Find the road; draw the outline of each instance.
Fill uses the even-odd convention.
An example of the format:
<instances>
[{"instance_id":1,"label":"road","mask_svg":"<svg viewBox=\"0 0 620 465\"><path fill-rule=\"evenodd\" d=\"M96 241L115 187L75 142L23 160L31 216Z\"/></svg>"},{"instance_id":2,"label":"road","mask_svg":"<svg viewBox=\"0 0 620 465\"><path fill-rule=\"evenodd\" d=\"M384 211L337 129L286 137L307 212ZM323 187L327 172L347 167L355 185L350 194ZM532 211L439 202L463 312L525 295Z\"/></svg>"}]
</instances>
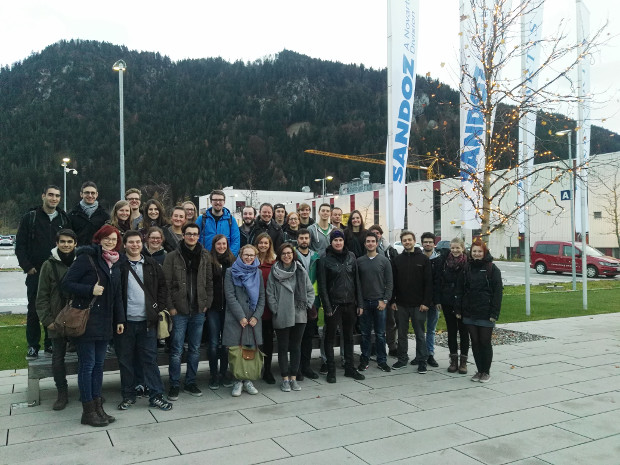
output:
<instances>
[{"instance_id":1,"label":"road","mask_svg":"<svg viewBox=\"0 0 620 465\"><path fill-rule=\"evenodd\" d=\"M496 261L495 263L502 272L502 276L505 285L521 285L525 284L525 270L523 262L516 262ZM557 274L554 272L550 272L546 274L537 274L532 268L529 270L530 282L532 285L556 283L571 283L572 279L571 274ZM581 276L577 274L577 280L581 281ZM608 280L613 278L598 278L595 280L604 279ZM612 279L620 280L620 276Z\"/></svg>"}]
</instances>

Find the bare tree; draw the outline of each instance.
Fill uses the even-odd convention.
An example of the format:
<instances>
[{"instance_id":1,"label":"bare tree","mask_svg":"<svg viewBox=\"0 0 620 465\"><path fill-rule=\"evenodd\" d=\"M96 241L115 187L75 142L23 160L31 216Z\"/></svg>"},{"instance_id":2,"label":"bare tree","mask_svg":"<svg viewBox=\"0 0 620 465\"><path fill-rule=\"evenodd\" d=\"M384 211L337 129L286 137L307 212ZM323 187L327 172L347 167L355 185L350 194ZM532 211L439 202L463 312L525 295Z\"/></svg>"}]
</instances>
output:
<instances>
[{"instance_id":1,"label":"bare tree","mask_svg":"<svg viewBox=\"0 0 620 465\"><path fill-rule=\"evenodd\" d=\"M543 0L460 0L470 4L474 15L461 17L461 21L468 21L469 26L465 32L469 45L465 53L472 55L482 66L472 69L462 64L461 75L461 93L465 105L477 109L482 122L480 129L471 133L470 142L485 159L483 170L461 168L463 174L472 181L475 195L467 197L481 217L481 235L486 241L490 234L514 218L523 207L532 205L540 195L553 196L547 188L571 170L558 170L555 175L547 176L548 183L530 194L523 204L517 204L503 200L520 183L550 168L537 166L525 173L519 173L518 144L513 133L528 112L564 108L578 103L578 94L573 77L580 60L587 59L599 46L606 25L596 31L581 44L568 37L565 21L560 21L559 29L520 46L520 28L522 17L543 6ZM528 74L509 72L513 67L520 67L522 57L530 55L535 47L540 47L540 61ZM466 194L462 186L446 194L453 197ZM533 88L530 84L532 77L540 77L538 88ZM528 133L528 145L534 146L537 136ZM510 167L498 172L498 167Z\"/></svg>"}]
</instances>

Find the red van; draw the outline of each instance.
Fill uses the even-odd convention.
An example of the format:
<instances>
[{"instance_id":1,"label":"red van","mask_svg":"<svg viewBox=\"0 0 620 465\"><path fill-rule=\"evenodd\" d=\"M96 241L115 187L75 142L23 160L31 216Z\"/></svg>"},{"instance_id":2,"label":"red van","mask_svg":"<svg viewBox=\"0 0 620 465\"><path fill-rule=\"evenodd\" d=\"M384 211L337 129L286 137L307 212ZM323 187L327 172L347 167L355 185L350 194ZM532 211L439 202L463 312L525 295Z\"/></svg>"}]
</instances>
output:
<instances>
[{"instance_id":1,"label":"red van","mask_svg":"<svg viewBox=\"0 0 620 465\"><path fill-rule=\"evenodd\" d=\"M572 247L571 242L563 241L537 241L531 251L531 262L530 267L536 270L537 273L544 274L548 271L553 271L559 274L564 272L571 273L572 259ZM594 278L598 276L605 276L614 277L620 273L620 260L606 255L591 246L586 245L587 257L587 278ZM576 272L580 274L582 266L581 254L582 246L581 242L575 242Z\"/></svg>"}]
</instances>

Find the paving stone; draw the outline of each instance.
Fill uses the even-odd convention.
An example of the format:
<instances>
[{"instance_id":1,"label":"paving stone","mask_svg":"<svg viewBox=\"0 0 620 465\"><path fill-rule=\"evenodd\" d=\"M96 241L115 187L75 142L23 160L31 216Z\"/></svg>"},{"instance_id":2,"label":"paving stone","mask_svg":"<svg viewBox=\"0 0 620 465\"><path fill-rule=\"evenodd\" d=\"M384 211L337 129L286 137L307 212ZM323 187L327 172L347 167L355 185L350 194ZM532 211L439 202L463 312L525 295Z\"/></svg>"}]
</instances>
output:
<instances>
[{"instance_id":1,"label":"paving stone","mask_svg":"<svg viewBox=\"0 0 620 465\"><path fill-rule=\"evenodd\" d=\"M386 418L378 419L308 432L295 435L276 438L273 440L277 443L291 455L300 455L332 448L346 446L359 443L366 443L373 440L402 434L412 431L401 424Z\"/></svg>"},{"instance_id":2,"label":"paving stone","mask_svg":"<svg viewBox=\"0 0 620 465\"><path fill-rule=\"evenodd\" d=\"M540 455L538 456L546 463L554 465L575 464L617 465L620 457L620 442L617 436L613 437L602 439L556 451Z\"/></svg>"},{"instance_id":3,"label":"paving stone","mask_svg":"<svg viewBox=\"0 0 620 465\"><path fill-rule=\"evenodd\" d=\"M417 407L422 410L428 410L464 404L464 398L469 402L475 403L477 401L487 401L492 398L505 397L504 393L489 389L485 386L477 385L470 382L471 387L445 392L440 392L404 398L401 400Z\"/></svg>"},{"instance_id":4,"label":"paving stone","mask_svg":"<svg viewBox=\"0 0 620 465\"><path fill-rule=\"evenodd\" d=\"M206 436L204 432L177 435L172 432L171 439L174 444L182 454L230 446L243 443L259 441L289 435L294 435L313 430L311 426L298 418L291 417L281 419L249 424L239 425L227 428L222 428L208 432L208 440L204 440Z\"/></svg>"},{"instance_id":5,"label":"paving stone","mask_svg":"<svg viewBox=\"0 0 620 465\"><path fill-rule=\"evenodd\" d=\"M290 456L282 448L272 441L262 441L242 444L233 446L187 454L179 456L151 461L149 464L154 465L196 465L215 464L238 465L248 465L260 463Z\"/></svg>"},{"instance_id":6,"label":"paving stone","mask_svg":"<svg viewBox=\"0 0 620 465\"><path fill-rule=\"evenodd\" d=\"M565 361L566 357L562 354L550 353L546 353L535 356L528 356L521 358L515 358L510 360L512 364L518 367L529 367L539 365L543 365L556 362L560 362Z\"/></svg>"},{"instance_id":7,"label":"paving stone","mask_svg":"<svg viewBox=\"0 0 620 465\"><path fill-rule=\"evenodd\" d=\"M587 395L591 395L614 391L617 390L620 383L620 376L616 376L612 378L595 379L564 385L562 388Z\"/></svg>"},{"instance_id":8,"label":"paving stone","mask_svg":"<svg viewBox=\"0 0 620 465\"><path fill-rule=\"evenodd\" d=\"M620 409L620 391L612 391L612 392L590 396L582 396L576 399L553 403L547 406L571 414L578 416L586 416Z\"/></svg>"},{"instance_id":9,"label":"paving stone","mask_svg":"<svg viewBox=\"0 0 620 465\"><path fill-rule=\"evenodd\" d=\"M336 448L317 452L273 461L265 462L265 465L314 465L321 464L354 465L361 465L367 463L354 455L354 454L343 448Z\"/></svg>"},{"instance_id":10,"label":"paving stone","mask_svg":"<svg viewBox=\"0 0 620 465\"><path fill-rule=\"evenodd\" d=\"M570 384L570 381L567 380L554 374L532 377L524 379L499 383L495 382L487 384L488 389L500 392L507 395L515 394L533 391L542 389Z\"/></svg>"},{"instance_id":11,"label":"paving stone","mask_svg":"<svg viewBox=\"0 0 620 465\"><path fill-rule=\"evenodd\" d=\"M613 376L620 376L620 364L610 364L595 367L575 369L569 370L561 373L557 373L558 376L564 379L575 382L581 381L585 381Z\"/></svg>"},{"instance_id":12,"label":"paving stone","mask_svg":"<svg viewBox=\"0 0 620 465\"><path fill-rule=\"evenodd\" d=\"M430 370L424 375L418 374L415 368L409 365L405 368L397 371L394 371L379 377L367 378L359 383L373 389L407 385L409 386L447 379L442 373L434 372Z\"/></svg>"},{"instance_id":13,"label":"paving stone","mask_svg":"<svg viewBox=\"0 0 620 465\"><path fill-rule=\"evenodd\" d=\"M567 421L556 425L558 427L587 437L593 439L601 439L609 436L620 435L620 421L618 421L618 411L613 411Z\"/></svg>"},{"instance_id":14,"label":"paving stone","mask_svg":"<svg viewBox=\"0 0 620 465\"><path fill-rule=\"evenodd\" d=\"M300 415L300 418L317 429L327 428L337 426L360 422L400 414L413 412L419 410L417 407L398 400L392 400L383 402L376 403L318 412L312 414Z\"/></svg>"},{"instance_id":15,"label":"paving stone","mask_svg":"<svg viewBox=\"0 0 620 465\"><path fill-rule=\"evenodd\" d=\"M546 364L523 367L512 365L514 368L511 369L510 373L521 378L528 378L544 376L558 373L559 374L575 369L575 366L564 361L562 362L554 362ZM493 371L495 371L495 363L492 364Z\"/></svg>"},{"instance_id":16,"label":"paving stone","mask_svg":"<svg viewBox=\"0 0 620 465\"><path fill-rule=\"evenodd\" d=\"M330 396L326 397L316 397L312 399L302 400L295 402L291 402L280 404L273 404L261 407L253 408L240 408L239 412L252 423L289 417L300 416L307 413L322 412L354 406L359 404L344 396Z\"/></svg>"},{"instance_id":17,"label":"paving stone","mask_svg":"<svg viewBox=\"0 0 620 465\"><path fill-rule=\"evenodd\" d=\"M456 449L471 457L489 465L499 465L530 457L538 456L544 453L588 442L588 438L551 426L543 427L520 432L457 447Z\"/></svg>"},{"instance_id":18,"label":"paving stone","mask_svg":"<svg viewBox=\"0 0 620 465\"><path fill-rule=\"evenodd\" d=\"M277 403L281 403L296 402L300 400L316 398L316 397L333 396L340 394L366 390L370 388L354 380L342 377L334 384L316 384L309 387L303 385L301 391L285 393L281 391L278 385L270 385L268 389L261 391L265 396Z\"/></svg>"},{"instance_id":19,"label":"paving stone","mask_svg":"<svg viewBox=\"0 0 620 465\"><path fill-rule=\"evenodd\" d=\"M378 464L401 460L425 454L484 439L485 437L457 425L448 425L441 427L389 437L384 439L369 441L346 447L350 451L370 464Z\"/></svg>"},{"instance_id":20,"label":"paving stone","mask_svg":"<svg viewBox=\"0 0 620 465\"><path fill-rule=\"evenodd\" d=\"M461 422L458 424L488 437L495 437L544 426L566 421L575 418L574 416L545 407L536 407L483 418Z\"/></svg>"},{"instance_id":21,"label":"paving stone","mask_svg":"<svg viewBox=\"0 0 620 465\"><path fill-rule=\"evenodd\" d=\"M390 462L390 465L446 465L450 464L467 465L480 465L480 462L469 457L453 449L445 449L443 450L401 460Z\"/></svg>"}]
</instances>

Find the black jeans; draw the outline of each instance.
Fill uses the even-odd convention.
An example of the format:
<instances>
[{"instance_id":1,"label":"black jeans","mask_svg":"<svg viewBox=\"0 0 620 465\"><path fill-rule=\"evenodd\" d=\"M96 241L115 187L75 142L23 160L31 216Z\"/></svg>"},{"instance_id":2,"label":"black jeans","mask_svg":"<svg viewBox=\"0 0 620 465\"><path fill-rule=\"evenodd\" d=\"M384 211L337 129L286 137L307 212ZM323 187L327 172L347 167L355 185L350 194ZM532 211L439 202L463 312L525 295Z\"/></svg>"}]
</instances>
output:
<instances>
[{"instance_id":1,"label":"black jeans","mask_svg":"<svg viewBox=\"0 0 620 465\"><path fill-rule=\"evenodd\" d=\"M157 332L155 328L147 328L147 321L136 322L127 320L123 334L115 336L115 348L119 363L121 379L122 398L135 400L136 396L136 363L142 366L144 373L144 379L150 390L150 397L153 398L162 393L164 389L157 361ZM135 363L136 354L138 359Z\"/></svg>"},{"instance_id":2,"label":"black jeans","mask_svg":"<svg viewBox=\"0 0 620 465\"><path fill-rule=\"evenodd\" d=\"M428 358L428 351L426 343L426 336L425 325L427 316L427 312L421 312L419 307L409 307L398 305L396 313L398 324L398 359L402 362L407 362L408 358L408 340L409 320L411 320L415 335L416 343L416 360L426 363Z\"/></svg>"},{"instance_id":3,"label":"black jeans","mask_svg":"<svg viewBox=\"0 0 620 465\"><path fill-rule=\"evenodd\" d=\"M460 340L460 354L464 356L468 356L469 346L469 332L466 326L462 321L463 320L458 318L457 319L452 307L443 306L443 312L446 323L448 335L448 345L450 354L458 354L457 333L459 334Z\"/></svg>"},{"instance_id":4,"label":"black jeans","mask_svg":"<svg viewBox=\"0 0 620 465\"><path fill-rule=\"evenodd\" d=\"M261 350L264 354L270 361L273 354L273 332L274 332L272 319L262 319L262 333L263 343L261 347Z\"/></svg>"},{"instance_id":5,"label":"black jeans","mask_svg":"<svg viewBox=\"0 0 620 465\"><path fill-rule=\"evenodd\" d=\"M316 335L318 318L312 319L308 318L301 342L301 358L300 367L301 371L310 369L310 364L312 352L313 336Z\"/></svg>"},{"instance_id":6,"label":"black jeans","mask_svg":"<svg viewBox=\"0 0 620 465\"><path fill-rule=\"evenodd\" d=\"M278 348L278 361L282 377L296 376L299 370L301 355L301 342L305 328L306 323L296 323L294 326L281 329L276 329L277 342ZM290 365L288 355L290 350Z\"/></svg>"},{"instance_id":7,"label":"black jeans","mask_svg":"<svg viewBox=\"0 0 620 465\"><path fill-rule=\"evenodd\" d=\"M38 272L32 275L27 275L25 282L27 289L27 298L28 302L27 307L26 338L28 347L34 347L37 351L40 349L41 327L39 318L36 309L36 302L39 278L39 274ZM46 348L51 347L51 343L46 326L44 329L44 347Z\"/></svg>"},{"instance_id":8,"label":"black jeans","mask_svg":"<svg viewBox=\"0 0 620 465\"><path fill-rule=\"evenodd\" d=\"M335 373L334 348L334 344L336 337L336 330L339 325L341 327L344 340L344 347L345 369L354 369L353 358L353 330L357 319L356 304L339 304L333 306L334 313L330 316L325 315L324 342L325 354L327 361L328 369L331 373Z\"/></svg>"},{"instance_id":9,"label":"black jeans","mask_svg":"<svg viewBox=\"0 0 620 465\"><path fill-rule=\"evenodd\" d=\"M66 339L62 336L57 338L52 338L51 342L53 350L52 357L52 371L55 384L58 390L67 389L68 385L66 377L65 357L66 353Z\"/></svg>"},{"instance_id":10,"label":"black jeans","mask_svg":"<svg viewBox=\"0 0 620 465\"><path fill-rule=\"evenodd\" d=\"M466 325L471 338L471 346L478 372L489 374L493 356L493 350L491 341L492 337L493 327L487 327L472 325Z\"/></svg>"}]
</instances>

